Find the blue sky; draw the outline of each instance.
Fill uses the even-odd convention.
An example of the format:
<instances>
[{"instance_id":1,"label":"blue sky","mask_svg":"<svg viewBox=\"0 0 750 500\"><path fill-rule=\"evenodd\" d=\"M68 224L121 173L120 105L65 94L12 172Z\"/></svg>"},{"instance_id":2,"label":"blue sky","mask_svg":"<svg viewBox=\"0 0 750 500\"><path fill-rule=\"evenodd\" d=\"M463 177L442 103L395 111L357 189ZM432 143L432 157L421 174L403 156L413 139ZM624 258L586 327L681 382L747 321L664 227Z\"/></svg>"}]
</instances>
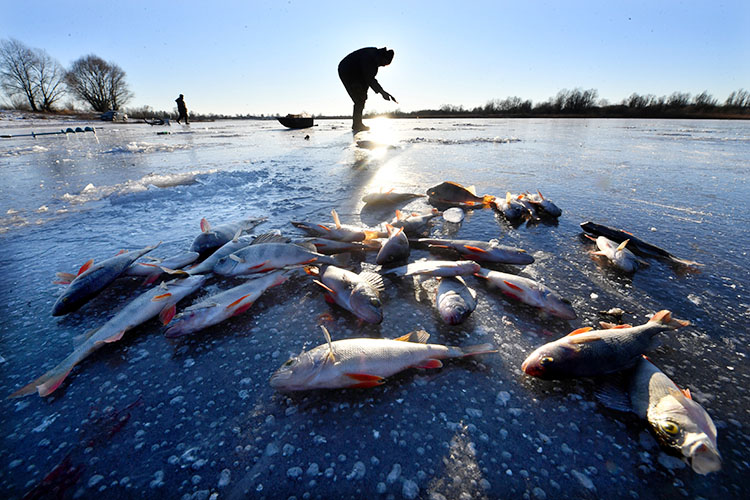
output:
<instances>
[{"instance_id":1,"label":"blue sky","mask_svg":"<svg viewBox=\"0 0 750 500\"><path fill-rule=\"evenodd\" d=\"M516 96L542 103L563 88L597 89L600 97L616 103L632 93L666 95L676 91L699 93L706 89L722 102L733 89L750 89L750 1L742 0L706 2L688 1L481 1L459 0L351 2L316 1L130 1L118 2L78 0L73 2L0 0L0 38L15 38L32 47L44 49L66 67L80 56L93 53L124 68L134 98L127 106L149 106L170 111L178 94L183 93L189 109L197 112L286 114L304 111L315 114L350 114L352 105L336 74L337 63L349 52L365 46L392 47L396 54L392 65L379 69L378 82L399 100L398 106L371 93L366 110L416 110L449 104L475 107L492 99Z\"/></svg>"}]
</instances>

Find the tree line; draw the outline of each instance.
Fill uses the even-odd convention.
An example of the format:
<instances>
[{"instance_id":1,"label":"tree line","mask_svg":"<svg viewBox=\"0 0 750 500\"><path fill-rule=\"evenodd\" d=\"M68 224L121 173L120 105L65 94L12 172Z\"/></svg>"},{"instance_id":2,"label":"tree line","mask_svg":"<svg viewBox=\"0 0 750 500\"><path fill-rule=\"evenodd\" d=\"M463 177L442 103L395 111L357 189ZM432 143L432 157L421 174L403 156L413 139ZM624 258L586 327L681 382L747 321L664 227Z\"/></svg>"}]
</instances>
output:
<instances>
[{"instance_id":1,"label":"tree line","mask_svg":"<svg viewBox=\"0 0 750 500\"><path fill-rule=\"evenodd\" d=\"M73 62L70 68L66 69L43 49L30 48L17 39L0 40L0 87L9 98L13 107L22 108L27 106L33 111L53 112L65 95L71 95L76 99L87 104L95 111L118 110L130 100L133 95L128 86L125 71L113 62L108 62L93 54L84 56Z\"/></svg>"},{"instance_id":2,"label":"tree line","mask_svg":"<svg viewBox=\"0 0 750 500\"><path fill-rule=\"evenodd\" d=\"M694 96L686 92L674 92L668 96L657 97L651 94L642 95L634 93L616 104L611 104L605 100L598 99L598 92L595 88L585 90L578 88L560 90L557 95L543 102L537 103L515 96L502 99L492 99L483 106L469 108L453 105L444 105L439 108L405 112L398 110L387 115L397 117L465 116L470 117L530 117L569 116L641 118L656 117L676 118L681 117L750 117L750 92L742 89L731 92L722 104L706 90Z\"/></svg>"}]
</instances>

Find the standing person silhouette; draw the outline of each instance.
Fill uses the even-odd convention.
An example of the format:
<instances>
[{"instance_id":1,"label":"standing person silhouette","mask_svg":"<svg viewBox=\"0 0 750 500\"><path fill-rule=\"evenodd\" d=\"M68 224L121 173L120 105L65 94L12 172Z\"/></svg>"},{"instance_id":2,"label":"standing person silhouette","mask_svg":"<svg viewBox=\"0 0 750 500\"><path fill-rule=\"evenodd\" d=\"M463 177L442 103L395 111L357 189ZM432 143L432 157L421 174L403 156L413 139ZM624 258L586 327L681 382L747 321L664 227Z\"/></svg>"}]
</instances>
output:
<instances>
[{"instance_id":1,"label":"standing person silhouette","mask_svg":"<svg viewBox=\"0 0 750 500\"><path fill-rule=\"evenodd\" d=\"M178 111L179 115L176 121L179 123L184 117L185 124L189 124L187 108L186 107L183 94L180 94L178 98L174 101L177 103Z\"/></svg>"},{"instance_id":2,"label":"standing person silhouette","mask_svg":"<svg viewBox=\"0 0 750 500\"><path fill-rule=\"evenodd\" d=\"M384 48L367 47L357 50L347 55L338 65L338 72L341 80L354 103L353 112L353 123L352 128L355 133L361 131L370 129L362 121L362 117L368 90L370 88L382 95L385 100L391 100L397 102L393 96L384 90L375 78L380 66L387 66L393 61L394 51Z\"/></svg>"}]
</instances>

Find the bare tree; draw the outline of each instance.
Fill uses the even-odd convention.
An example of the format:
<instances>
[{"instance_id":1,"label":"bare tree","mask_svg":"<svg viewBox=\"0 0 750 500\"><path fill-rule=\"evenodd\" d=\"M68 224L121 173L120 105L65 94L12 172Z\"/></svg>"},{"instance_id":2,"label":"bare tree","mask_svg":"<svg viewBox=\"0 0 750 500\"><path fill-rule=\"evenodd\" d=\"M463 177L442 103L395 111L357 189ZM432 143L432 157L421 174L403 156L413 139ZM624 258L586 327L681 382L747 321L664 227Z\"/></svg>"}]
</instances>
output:
<instances>
[{"instance_id":1,"label":"bare tree","mask_svg":"<svg viewBox=\"0 0 750 500\"><path fill-rule=\"evenodd\" d=\"M750 107L750 92L744 89L740 89L736 91L732 91L726 100L725 103L726 106L742 108L746 107Z\"/></svg>"},{"instance_id":2,"label":"bare tree","mask_svg":"<svg viewBox=\"0 0 750 500\"><path fill-rule=\"evenodd\" d=\"M701 107L706 108L715 107L718 101L706 90L694 97L693 102L697 107Z\"/></svg>"},{"instance_id":3,"label":"bare tree","mask_svg":"<svg viewBox=\"0 0 750 500\"><path fill-rule=\"evenodd\" d=\"M34 51L19 41L14 39L0 41L0 85L10 98L21 94L25 97L33 111L37 111L36 96L37 89L33 82L34 67L36 62L36 56Z\"/></svg>"},{"instance_id":4,"label":"bare tree","mask_svg":"<svg viewBox=\"0 0 750 500\"><path fill-rule=\"evenodd\" d=\"M52 111L53 106L65 93L64 78L65 80L65 70L58 61L54 59L45 51L41 49L35 49L36 61L33 70L33 82L35 86L41 109L45 111Z\"/></svg>"},{"instance_id":5,"label":"bare tree","mask_svg":"<svg viewBox=\"0 0 750 500\"><path fill-rule=\"evenodd\" d=\"M94 110L102 112L112 109L117 110L127 102L132 96L125 80L125 72L120 67L113 63L107 62L95 55L88 55L75 61L66 76L66 83L73 94L79 99L88 103Z\"/></svg>"}]
</instances>

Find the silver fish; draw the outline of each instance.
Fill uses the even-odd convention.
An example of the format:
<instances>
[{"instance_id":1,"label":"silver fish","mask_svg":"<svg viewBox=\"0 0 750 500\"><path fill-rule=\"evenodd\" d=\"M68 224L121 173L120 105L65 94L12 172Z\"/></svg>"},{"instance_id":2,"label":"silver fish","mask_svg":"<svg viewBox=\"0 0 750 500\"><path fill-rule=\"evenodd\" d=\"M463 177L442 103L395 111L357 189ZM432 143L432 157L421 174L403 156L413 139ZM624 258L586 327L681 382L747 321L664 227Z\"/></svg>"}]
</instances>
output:
<instances>
[{"instance_id":1,"label":"silver fish","mask_svg":"<svg viewBox=\"0 0 750 500\"><path fill-rule=\"evenodd\" d=\"M381 247L381 243L377 240L369 240L361 242L350 242L334 240L320 237L308 237L292 240L296 244L312 244L318 253L329 255L333 255L347 252L360 251L379 251Z\"/></svg>"},{"instance_id":2,"label":"silver fish","mask_svg":"<svg viewBox=\"0 0 750 500\"><path fill-rule=\"evenodd\" d=\"M429 276L438 276L443 277L450 276L469 275L479 272L481 268L479 264L470 260L457 261L431 260L421 259L412 263L402 266L381 271L381 274L393 274L399 276L424 275Z\"/></svg>"},{"instance_id":3,"label":"silver fish","mask_svg":"<svg viewBox=\"0 0 750 500\"><path fill-rule=\"evenodd\" d=\"M427 195L412 193L400 193L391 190L384 192L367 193L361 200L366 204L371 206L392 204L397 203L419 197L424 197Z\"/></svg>"},{"instance_id":4,"label":"silver fish","mask_svg":"<svg viewBox=\"0 0 750 500\"><path fill-rule=\"evenodd\" d=\"M507 191L505 199L497 198L492 205L495 209L499 211L511 222L519 220L530 214L529 213L525 206L512 196L510 192Z\"/></svg>"},{"instance_id":5,"label":"silver fish","mask_svg":"<svg viewBox=\"0 0 750 500\"><path fill-rule=\"evenodd\" d=\"M592 252L592 255L597 255L606 257L615 267L627 273L635 272L638 268L639 264L637 257L625 247L629 240L626 240L619 244L603 236L598 236L595 241L599 251Z\"/></svg>"},{"instance_id":6,"label":"silver fish","mask_svg":"<svg viewBox=\"0 0 750 500\"><path fill-rule=\"evenodd\" d=\"M58 316L63 315L78 309L125 272L136 260L156 248L158 245L148 246L140 250L128 252L124 252L96 264L91 260L84 264L65 290L55 303L52 310L52 316ZM65 273L57 273L63 279L71 277Z\"/></svg>"},{"instance_id":7,"label":"silver fish","mask_svg":"<svg viewBox=\"0 0 750 500\"><path fill-rule=\"evenodd\" d=\"M522 364L523 371L529 375L547 379L555 379L571 377L589 377L611 373L626 369L638 362L642 354L654 347L656 334L689 325L688 321L672 319L670 311L662 310L652 316L648 322L638 326L622 325L604 330L593 330L589 328L581 328L556 341L545 344L530 354Z\"/></svg>"},{"instance_id":8,"label":"silver fish","mask_svg":"<svg viewBox=\"0 0 750 500\"><path fill-rule=\"evenodd\" d=\"M337 260L329 256L324 255L291 243L266 243L247 246L227 256L221 258L214 266L214 272L219 275L234 276L267 272L289 266L296 266L308 264L337 264Z\"/></svg>"},{"instance_id":9,"label":"silver fish","mask_svg":"<svg viewBox=\"0 0 750 500\"><path fill-rule=\"evenodd\" d=\"M366 271L359 274L334 266L329 265L317 270L310 268L306 269L308 273L318 276L316 283L326 290L325 298L327 302L334 303L351 312L366 322L377 324L381 323L383 318L382 304L379 295L385 290L382 278L379 274Z\"/></svg>"},{"instance_id":10,"label":"silver fish","mask_svg":"<svg viewBox=\"0 0 750 500\"><path fill-rule=\"evenodd\" d=\"M168 325L165 336L171 338L182 336L202 329L243 313L252 306L255 301L268 289L279 285L285 282L287 277L284 271L276 271L249 280L243 284L209 297L197 304L190 306L178 314Z\"/></svg>"},{"instance_id":11,"label":"silver fish","mask_svg":"<svg viewBox=\"0 0 750 500\"><path fill-rule=\"evenodd\" d=\"M234 238L237 234L249 231L267 219L265 216L258 218L249 218L240 220L233 222L212 227L208 221L204 218L200 220L201 233L194 240L189 250L198 252L201 254L206 254L217 249Z\"/></svg>"},{"instance_id":12,"label":"silver fish","mask_svg":"<svg viewBox=\"0 0 750 500\"><path fill-rule=\"evenodd\" d=\"M536 194L528 193L525 194L525 198L537 208L541 214L556 218L561 216L562 212L560 208L556 206L553 202L543 196L539 190Z\"/></svg>"},{"instance_id":13,"label":"silver fish","mask_svg":"<svg viewBox=\"0 0 750 500\"><path fill-rule=\"evenodd\" d=\"M317 224L298 221L291 221L291 224L311 235L329 239L347 242L356 242L365 241L386 236L386 234L376 231L350 226L345 226L341 224L339 217L336 211L332 210L332 215L334 220L333 224L323 223L325 224Z\"/></svg>"},{"instance_id":14,"label":"silver fish","mask_svg":"<svg viewBox=\"0 0 750 500\"><path fill-rule=\"evenodd\" d=\"M461 240L439 239L421 238L416 240L416 243L426 245L431 249L450 249L456 251L463 257L479 262L502 263L507 264L526 265L534 262L534 258L523 249L502 245L495 239L488 242L475 240Z\"/></svg>"},{"instance_id":15,"label":"silver fish","mask_svg":"<svg viewBox=\"0 0 750 500\"><path fill-rule=\"evenodd\" d=\"M413 213L404 213L399 210L396 210L395 217L391 222L392 227L403 228L407 236L413 236L415 237L422 236L429 233L430 224L434 218L442 213L436 209L434 209L430 212L425 214Z\"/></svg>"},{"instance_id":16,"label":"silver fish","mask_svg":"<svg viewBox=\"0 0 750 500\"><path fill-rule=\"evenodd\" d=\"M633 410L637 415L647 420L661 444L671 451L680 455L690 463L694 471L700 474L707 474L721 469L721 457L718 451L717 440L717 430L708 413L697 403L692 398L688 390L680 390L674 382L648 360L641 358L636 366L631 382L629 392Z\"/></svg>"},{"instance_id":17,"label":"silver fish","mask_svg":"<svg viewBox=\"0 0 750 500\"><path fill-rule=\"evenodd\" d=\"M199 264L189 269L188 273L192 275L199 274L211 273L219 260L236 252L239 250L251 245L272 242L276 243L285 242L289 242L289 238L284 237L279 233L272 232L262 234L257 236L251 235L240 236L238 232L233 239L226 243L216 250Z\"/></svg>"},{"instance_id":18,"label":"silver fish","mask_svg":"<svg viewBox=\"0 0 750 500\"><path fill-rule=\"evenodd\" d=\"M512 274L488 270L483 268L475 275L488 280L504 294L509 297L563 319L576 319L576 314L569 302L562 298L555 292L544 285L533 280Z\"/></svg>"},{"instance_id":19,"label":"silver fish","mask_svg":"<svg viewBox=\"0 0 750 500\"><path fill-rule=\"evenodd\" d=\"M42 396L47 396L57 389L73 368L77 364L95 351L107 344L119 341L127 331L158 315L164 324L168 323L175 314L175 306L183 298L197 290L204 282L206 278L202 276L194 276L183 279L163 283L145 292L130 302L102 326L88 333L86 339L66 358L59 364L32 382L12 394L10 398L25 396L37 392Z\"/></svg>"},{"instance_id":20,"label":"silver fish","mask_svg":"<svg viewBox=\"0 0 750 500\"><path fill-rule=\"evenodd\" d=\"M395 228L389 224L385 224L389 235L388 239L382 244L381 248L376 257L376 263L379 265L389 264L394 262L405 261L410 256L410 245L409 240L404 232L403 228Z\"/></svg>"},{"instance_id":21,"label":"silver fish","mask_svg":"<svg viewBox=\"0 0 750 500\"><path fill-rule=\"evenodd\" d=\"M435 304L440 316L445 323L452 325L461 324L475 309L477 304L476 297L476 293L473 289L469 288L461 277L442 277L436 293Z\"/></svg>"},{"instance_id":22,"label":"silver fish","mask_svg":"<svg viewBox=\"0 0 750 500\"><path fill-rule=\"evenodd\" d=\"M271 376L270 385L280 391L294 391L320 389L359 388L369 388L383 384L386 378L409 368L433 369L443 367L441 359L458 358L480 354L496 352L491 344L463 348L434 344L426 344L430 335L423 331L411 333L394 340L384 339L360 338L332 341L324 327L328 342L289 360Z\"/></svg>"}]
</instances>

